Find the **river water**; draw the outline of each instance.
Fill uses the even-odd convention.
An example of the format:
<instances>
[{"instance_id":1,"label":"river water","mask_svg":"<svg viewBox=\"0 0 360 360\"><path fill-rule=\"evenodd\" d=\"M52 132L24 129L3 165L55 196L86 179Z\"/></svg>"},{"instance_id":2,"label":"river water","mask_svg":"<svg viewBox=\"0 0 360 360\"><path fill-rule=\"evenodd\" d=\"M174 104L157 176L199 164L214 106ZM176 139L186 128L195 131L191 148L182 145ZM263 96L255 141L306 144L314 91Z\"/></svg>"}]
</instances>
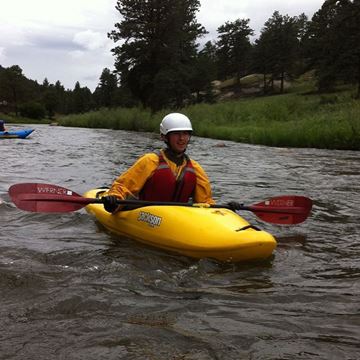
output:
<instances>
[{"instance_id":1,"label":"river water","mask_svg":"<svg viewBox=\"0 0 360 360\"><path fill-rule=\"evenodd\" d=\"M107 232L84 210L70 213L54 214L27 213L18 209L10 201L7 191L10 185L23 182L42 182L60 185L80 193L95 187L109 184L142 153L158 149L162 144L154 134L34 125L36 131L26 140L0 140L2 163L0 181L0 359L139 359L171 360L251 359L359 359L360 344L360 157L358 152L264 147L194 137L187 153L202 164L212 181L214 197L218 203L236 200L249 205L279 194L293 194L309 196L315 201L312 214L303 224L292 226L277 226L262 222L251 213L240 214L253 224L270 232L277 238L278 246L272 258L261 263L241 264L221 263L208 259L196 260L147 247L129 239L117 237Z\"/></svg>"}]
</instances>

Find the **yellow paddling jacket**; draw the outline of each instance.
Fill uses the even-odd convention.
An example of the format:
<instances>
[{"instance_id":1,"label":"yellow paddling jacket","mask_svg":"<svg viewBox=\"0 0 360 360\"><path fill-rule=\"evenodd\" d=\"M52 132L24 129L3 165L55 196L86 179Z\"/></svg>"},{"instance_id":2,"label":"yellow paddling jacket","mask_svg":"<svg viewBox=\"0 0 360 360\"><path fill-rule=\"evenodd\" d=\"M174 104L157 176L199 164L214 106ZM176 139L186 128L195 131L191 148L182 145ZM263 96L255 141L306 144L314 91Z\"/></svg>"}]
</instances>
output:
<instances>
[{"instance_id":1,"label":"yellow paddling jacket","mask_svg":"<svg viewBox=\"0 0 360 360\"><path fill-rule=\"evenodd\" d=\"M148 153L139 158L130 168L116 179L106 195L115 195L121 199L132 198L138 198L141 191L144 187L146 183L153 175L159 165L159 155L152 153ZM196 183L193 195L193 202L200 203L215 204L215 202L212 198L211 186L207 175L201 166L196 161L191 159L191 163L196 175ZM181 165L177 165L166 157L165 152L161 149L161 154L177 180L180 175L187 164L186 157Z\"/></svg>"}]
</instances>

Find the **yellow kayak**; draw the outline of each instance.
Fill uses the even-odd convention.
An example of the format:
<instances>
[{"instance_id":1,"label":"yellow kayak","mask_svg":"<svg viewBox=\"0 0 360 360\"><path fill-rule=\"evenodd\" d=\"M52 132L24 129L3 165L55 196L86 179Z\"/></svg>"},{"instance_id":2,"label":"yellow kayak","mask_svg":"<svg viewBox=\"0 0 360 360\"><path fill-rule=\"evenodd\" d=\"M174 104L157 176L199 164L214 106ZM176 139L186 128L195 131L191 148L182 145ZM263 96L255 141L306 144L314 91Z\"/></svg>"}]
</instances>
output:
<instances>
[{"instance_id":1,"label":"yellow kayak","mask_svg":"<svg viewBox=\"0 0 360 360\"><path fill-rule=\"evenodd\" d=\"M120 211L115 214L108 213L101 204L90 204L85 207L89 213L93 214L102 225L113 233L133 239L148 245L195 258L211 258L222 261L230 261L234 262L264 259L270 257L276 246L276 241L272 235L250 225L247 221L231 210L205 207L163 206L147 206L125 211ZM100 197L106 189L94 189L85 193L83 197L92 198Z\"/></svg>"}]
</instances>

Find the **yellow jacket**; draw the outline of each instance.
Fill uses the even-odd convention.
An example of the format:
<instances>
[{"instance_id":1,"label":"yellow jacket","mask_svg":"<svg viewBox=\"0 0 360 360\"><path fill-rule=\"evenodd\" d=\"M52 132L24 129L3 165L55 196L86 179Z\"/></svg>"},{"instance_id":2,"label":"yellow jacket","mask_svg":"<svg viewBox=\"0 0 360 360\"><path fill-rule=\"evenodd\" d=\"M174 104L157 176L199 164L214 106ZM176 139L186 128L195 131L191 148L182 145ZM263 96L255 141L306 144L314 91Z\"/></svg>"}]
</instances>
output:
<instances>
[{"instance_id":1,"label":"yellow jacket","mask_svg":"<svg viewBox=\"0 0 360 360\"><path fill-rule=\"evenodd\" d=\"M116 179L106 195L115 195L121 199L125 199L131 197L136 198L148 179L151 177L158 166L159 162L159 158L157 154L153 153L148 153L139 158L130 168ZM212 197L211 186L207 175L201 166L195 161L191 159L192 164L197 178L193 201L196 203L216 204ZM162 155L177 178L186 164L186 160L179 166L178 166L167 158L164 151L161 150Z\"/></svg>"}]
</instances>

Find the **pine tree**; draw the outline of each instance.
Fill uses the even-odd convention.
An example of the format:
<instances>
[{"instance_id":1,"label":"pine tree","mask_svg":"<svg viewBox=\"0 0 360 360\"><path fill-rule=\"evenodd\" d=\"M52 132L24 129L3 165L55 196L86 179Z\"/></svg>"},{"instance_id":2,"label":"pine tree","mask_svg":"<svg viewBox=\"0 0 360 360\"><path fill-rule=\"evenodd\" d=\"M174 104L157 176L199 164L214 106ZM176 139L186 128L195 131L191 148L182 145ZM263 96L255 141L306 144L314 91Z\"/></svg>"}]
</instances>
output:
<instances>
[{"instance_id":1,"label":"pine tree","mask_svg":"<svg viewBox=\"0 0 360 360\"><path fill-rule=\"evenodd\" d=\"M111 72L108 68L104 68L100 78L99 84L95 90L94 95L96 102L99 107L111 107L116 105L116 95L118 86L117 85L117 79L116 75Z\"/></svg>"},{"instance_id":2,"label":"pine tree","mask_svg":"<svg viewBox=\"0 0 360 360\"><path fill-rule=\"evenodd\" d=\"M17 116L19 110L19 106L24 99L26 94L26 79L23 75L22 70L18 65L14 65L1 71L0 82L0 93L2 100L7 102L9 108L12 108Z\"/></svg>"},{"instance_id":3,"label":"pine tree","mask_svg":"<svg viewBox=\"0 0 360 360\"><path fill-rule=\"evenodd\" d=\"M219 38L217 45L217 54L219 62L218 72L219 71L220 78L224 79L228 77L236 76L237 82L240 86L240 78L246 74L249 66L249 58L251 47L249 36L253 35L253 31L249 26L250 19L238 19L233 22L227 22L218 28Z\"/></svg>"},{"instance_id":4,"label":"pine tree","mask_svg":"<svg viewBox=\"0 0 360 360\"><path fill-rule=\"evenodd\" d=\"M122 16L122 22L114 24L116 29L107 35L115 42L125 40L122 44L112 49L115 59L115 68L120 78L121 86L129 89L134 96L140 100L143 105L154 110L167 106L176 107L182 106L191 95L190 85L191 79L191 68L196 56L196 39L205 33L205 29L197 23L195 15L200 6L200 0L118 0L116 8Z\"/></svg>"},{"instance_id":5,"label":"pine tree","mask_svg":"<svg viewBox=\"0 0 360 360\"><path fill-rule=\"evenodd\" d=\"M260 37L256 43L256 48L255 53L261 57L261 62L256 65L263 70L264 74L269 71L273 79L280 79L280 92L283 92L285 76L291 76L294 71L294 65L299 55L301 31L303 27L304 15L297 17L290 17L287 15L283 16L277 11L275 11L270 19L266 21L263 29L262 29Z\"/></svg>"},{"instance_id":6,"label":"pine tree","mask_svg":"<svg viewBox=\"0 0 360 360\"><path fill-rule=\"evenodd\" d=\"M334 31L335 27L335 20L338 14L338 9L336 5L337 0L326 0L322 6L314 15L309 26L308 35L307 51L311 66L316 70L316 76L318 80L318 87L320 91L329 91L334 87L336 80L336 75L340 57L339 47L340 45L337 40L337 35Z\"/></svg>"}]
</instances>

